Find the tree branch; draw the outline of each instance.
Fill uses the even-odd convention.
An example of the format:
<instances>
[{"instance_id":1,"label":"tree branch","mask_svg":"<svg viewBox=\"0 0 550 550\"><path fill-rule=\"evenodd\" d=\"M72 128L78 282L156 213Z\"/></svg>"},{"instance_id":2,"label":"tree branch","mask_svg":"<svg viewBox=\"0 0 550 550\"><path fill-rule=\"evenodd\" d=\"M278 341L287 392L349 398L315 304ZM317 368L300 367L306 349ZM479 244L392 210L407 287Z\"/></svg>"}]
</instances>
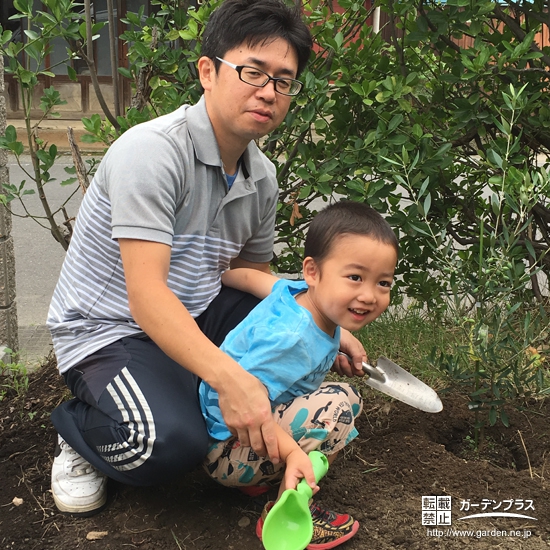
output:
<instances>
[{"instance_id":1,"label":"tree branch","mask_svg":"<svg viewBox=\"0 0 550 550\"><path fill-rule=\"evenodd\" d=\"M109 43L110 47L111 69L113 84L114 101L115 117L120 116L119 82L118 67L117 44L118 44L116 31L113 4L113 0L107 0L107 7L109 27Z\"/></svg>"},{"instance_id":2,"label":"tree branch","mask_svg":"<svg viewBox=\"0 0 550 550\"><path fill-rule=\"evenodd\" d=\"M81 44L77 44L77 47L79 54L85 61L89 70L95 94L105 115L114 128L118 131L120 127L117 120L112 114L106 103L101 90L97 76L95 65L93 58L92 25L91 10L91 0L84 0L85 10L86 32L86 44L87 52L85 53Z\"/></svg>"},{"instance_id":3,"label":"tree branch","mask_svg":"<svg viewBox=\"0 0 550 550\"><path fill-rule=\"evenodd\" d=\"M389 4L388 5L390 13L394 15L390 19L390 27L392 39L393 44L398 56L400 69L402 76L405 77L407 76L407 69L404 57L404 52L399 42L397 35L395 21L396 18L393 0L389 0Z\"/></svg>"},{"instance_id":4,"label":"tree branch","mask_svg":"<svg viewBox=\"0 0 550 550\"><path fill-rule=\"evenodd\" d=\"M494 5L494 15L507 26L518 40L523 41L525 38L526 34L517 21L504 12L498 1ZM531 51L536 52L541 54L541 58L546 66L550 66L550 56L544 54L535 43L532 43L530 47Z\"/></svg>"},{"instance_id":5,"label":"tree branch","mask_svg":"<svg viewBox=\"0 0 550 550\"><path fill-rule=\"evenodd\" d=\"M68 127L67 129L69 145L70 145L73 161L76 171L77 178L79 182L83 194L85 194L89 185L88 177L87 176L86 171L79 148L77 144L74 136L74 132L72 128Z\"/></svg>"}]
</instances>

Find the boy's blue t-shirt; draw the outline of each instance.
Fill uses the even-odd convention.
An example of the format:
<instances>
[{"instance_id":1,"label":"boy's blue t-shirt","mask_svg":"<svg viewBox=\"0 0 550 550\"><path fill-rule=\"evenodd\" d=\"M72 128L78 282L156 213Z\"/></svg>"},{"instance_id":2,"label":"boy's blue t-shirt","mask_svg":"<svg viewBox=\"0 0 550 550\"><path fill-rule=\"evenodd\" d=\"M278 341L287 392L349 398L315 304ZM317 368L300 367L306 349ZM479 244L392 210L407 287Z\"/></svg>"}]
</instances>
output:
<instances>
[{"instance_id":1,"label":"boy's blue t-shirt","mask_svg":"<svg viewBox=\"0 0 550 550\"><path fill-rule=\"evenodd\" d=\"M234 359L246 370L258 378L267 388L270 400L273 406L285 403L297 397L317 390L335 361L340 343L340 327L337 328L332 338L316 325L310 312L298 304L295 299L296 294L307 290L307 284L303 281L280 280L275 284L271 293L238 325L226 337L220 348ZM201 408L205 418L209 435L218 440L228 439L231 435L223 419L219 406L217 392L204 382L201 382L199 389Z\"/></svg>"}]
</instances>

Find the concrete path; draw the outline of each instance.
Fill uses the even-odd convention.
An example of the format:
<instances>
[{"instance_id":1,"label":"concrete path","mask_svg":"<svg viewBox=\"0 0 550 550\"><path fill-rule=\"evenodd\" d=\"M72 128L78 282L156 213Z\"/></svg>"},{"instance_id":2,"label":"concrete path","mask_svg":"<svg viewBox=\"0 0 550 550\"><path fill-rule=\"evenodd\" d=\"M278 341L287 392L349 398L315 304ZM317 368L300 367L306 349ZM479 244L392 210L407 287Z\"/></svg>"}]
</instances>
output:
<instances>
[{"instance_id":1,"label":"concrete path","mask_svg":"<svg viewBox=\"0 0 550 550\"><path fill-rule=\"evenodd\" d=\"M51 350L51 339L45 324L49 305L65 254L60 244L53 238L49 229L41 226L28 216L22 204L14 201L11 203L13 227L12 233L15 251L17 308L21 359L30 367L40 363ZM52 177L57 179L46 185L46 195L54 211L67 201L72 192L77 190L65 206L69 216L75 216L82 198L82 194L75 184L68 186L62 186L58 183L70 177L63 169L73 165L71 155L61 157L50 171ZM35 189L34 184L28 176L32 168L29 155L21 158L21 165L17 164L14 156L10 156L10 183L16 185L26 180L25 189ZM34 216L44 216L38 195L34 194L23 198L27 211ZM63 221L62 215L57 215L58 224ZM46 225L46 220L38 219L41 224Z\"/></svg>"}]
</instances>

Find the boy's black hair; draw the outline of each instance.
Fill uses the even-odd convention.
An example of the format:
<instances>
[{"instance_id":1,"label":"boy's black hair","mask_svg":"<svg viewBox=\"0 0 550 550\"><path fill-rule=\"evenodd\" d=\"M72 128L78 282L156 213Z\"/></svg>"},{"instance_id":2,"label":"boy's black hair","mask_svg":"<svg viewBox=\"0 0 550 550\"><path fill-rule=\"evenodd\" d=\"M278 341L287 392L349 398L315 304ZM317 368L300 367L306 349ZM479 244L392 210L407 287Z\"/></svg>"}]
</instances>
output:
<instances>
[{"instance_id":1,"label":"boy's black hair","mask_svg":"<svg viewBox=\"0 0 550 550\"><path fill-rule=\"evenodd\" d=\"M316 215L309 226L305 242L304 257L312 257L319 265L328 256L335 239L345 234L364 235L383 243L393 246L398 254L398 243L397 238L391 227L379 213L367 204L350 201L342 201L328 206Z\"/></svg>"},{"instance_id":2,"label":"boy's black hair","mask_svg":"<svg viewBox=\"0 0 550 550\"><path fill-rule=\"evenodd\" d=\"M220 65L216 57L223 58L227 51L231 50L243 44L251 48L277 38L281 38L287 41L295 51L298 59L297 77L301 74L308 61L312 47L312 41L310 31L302 19L300 11L297 7L290 7L281 0L227 0L213 12L208 21L203 36L201 55L208 57L213 60L217 71Z\"/></svg>"}]
</instances>

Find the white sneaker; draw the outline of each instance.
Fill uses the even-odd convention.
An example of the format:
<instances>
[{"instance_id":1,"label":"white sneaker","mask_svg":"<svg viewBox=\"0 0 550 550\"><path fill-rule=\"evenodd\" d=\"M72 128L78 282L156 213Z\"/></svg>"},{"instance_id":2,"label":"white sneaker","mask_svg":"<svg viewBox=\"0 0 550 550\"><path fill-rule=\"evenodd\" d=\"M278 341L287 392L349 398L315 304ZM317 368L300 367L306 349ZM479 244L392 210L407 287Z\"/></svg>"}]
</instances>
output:
<instances>
[{"instance_id":1,"label":"white sneaker","mask_svg":"<svg viewBox=\"0 0 550 550\"><path fill-rule=\"evenodd\" d=\"M54 500L57 507L61 512L76 514L89 514L100 509L105 503L107 496L106 488L107 482L107 477L96 469L65 442L59 435L52 467L51 487Z\"/></svg>"}]
</instances>

